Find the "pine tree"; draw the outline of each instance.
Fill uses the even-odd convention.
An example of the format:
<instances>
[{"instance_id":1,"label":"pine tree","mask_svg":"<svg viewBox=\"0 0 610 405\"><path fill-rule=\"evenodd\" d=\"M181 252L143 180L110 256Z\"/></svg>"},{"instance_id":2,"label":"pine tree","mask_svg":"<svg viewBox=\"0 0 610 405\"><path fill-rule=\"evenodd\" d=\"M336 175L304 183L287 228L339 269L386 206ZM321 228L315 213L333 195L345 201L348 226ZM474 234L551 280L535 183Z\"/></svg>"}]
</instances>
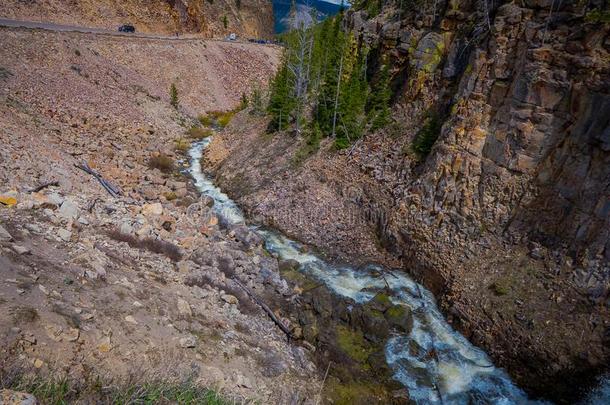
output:
<instances>
[{"instance_id":1,"label":"pine tree","mask_svg":"<svg viewBox=\"0 0 610 405\"><path fill-rule=\"evenodd\" d=\"M388 124L391 116L389 107L391 96L390 81L389 66L385 63L380 70L379 76L372 89L367 107L368 111L369 119L371 123L371 130L376 130L382 128Z\"/></svg>"},{"instance_id":2,"label":"pine tree","mask_svg":"<svg viewBox=\"0 0 610 405\"><path fill-rule=\"evenodd\" d=\"M178 95L178 91L176 86L173 82L170 87L170 104L176 109L178 109L179 103Z\"/></svg>"},{"instance_id":3,"label":"pine tree","mask_svg":"<svg viewBox=\"0 0 610 405\"><path fill-rule=\"evenodd\" d=\"M275 76L270 87L270 96L267 110L271 115L272 119L270 125L270 130L281 130L287 127L290 122L292 113L294 108L294 99L290 90L289 81L289 74L286 60L284 61Z\"/></svg>"}]
</instances>

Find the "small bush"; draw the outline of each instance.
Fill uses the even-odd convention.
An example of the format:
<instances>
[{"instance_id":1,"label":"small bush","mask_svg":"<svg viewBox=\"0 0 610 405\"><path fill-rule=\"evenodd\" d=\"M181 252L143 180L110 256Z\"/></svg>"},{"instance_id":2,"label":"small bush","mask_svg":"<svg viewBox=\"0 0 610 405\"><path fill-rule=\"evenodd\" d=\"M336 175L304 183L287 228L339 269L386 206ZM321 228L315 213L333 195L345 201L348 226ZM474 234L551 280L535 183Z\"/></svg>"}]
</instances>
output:
<instances>
[{"instance_id":1,"label":"small bush","mask_svg":"<svg viewBox=\"0 0 610 405\"><path fill-rule=\"evenodd\" d=\"M208 137L212 135L213 131L209 129L196 126L192 126L187 132L189 137L193 139L200 140Z\"/></svg>"},{"instance_id":2,"label":"small bush","mask_svg":"<svg viewBox=\"0 0 610 405\"><path fill-rule=\"evenodd\" d=\"M350 146L350 143L348 139L343 137L341 138L336 138L334 145L337 150L340 150L345 149Z\"/></svg>"},{"instance_id":3,"label":"small bush","mask_svg":"<svg viewBox=\"0 0 610 405\"><path fill-rule=\"evenodd\" d=\"M593 23L610 23L610 11L604 11L597 9L590 11L585 15L585 21Z\"/></svg>"},{"instance_id":4,"label":"small bush","mask_svg":"<svg viewBox=\"0 0 610 405\"><path fill-rule=\"evenodd\" d=\"M10 310L14 323L17 324L31 323L35 321L40 317L36 309L31 307L17 307Z\"/></svg>"},{"instance_id":5,"label":"small bush","mask_svg":"<svg viewBox=\"0 0 610 405\"><path fill-rule=\"evenodd\" d=\"M165 173L170 173L174 171L175 167L174 162L172 158L162 153L155 156L153 156L149 159L148 166L152 169L157 169Z\"/></svg>"},{"instance_id":6,"label":"small bush","mask_svg":"<svg viewBox=\"0 0 610 405\"><path fill-rule=\"evenodd\" d=\"M418 132L413 141L412 145L412 149L416 154L420 160L425 158L430 152L433 146L440 134L442 123L438 116L438 114L434 112L430 112L422 128Z\"/></svg>"},{"instance_id":7,"label":"small bush","mask_svg":"<svg viewBox=\"0 0 610 405\"><path fill-rule=\"evenodd\" d=\"M190 147L190 145L191 145L189 141L185 139L179 139L174 141L175 145L175 150L181 153L186 153Z\"/></svg>"},{"instance_id":8,"label":"small bush","mask_svg":"<svg viewBox=\"0 0 610 405\"><path fill-rule=\"evenodd\" d=\"M495 295L500 296L507 295L510 291L510 283L506 280L498 280L491 284L489 288L493 291Z\"/></svg>"},{"instance_id":9,"label":"small bush","mask_svg":"<svg viewBox=\"0 0 610 405\"><path fill-rule=\"evenodd\" d=\"M213 118L207 115L199 115L198 118L199 121L203 126L208 127L212 126L213 124Z\"/></svg>"},{"instance_id":10,"label":"small bush","mask_svg":"<svg viewBox=\"0 0 610 405\"><path fill-rule=\"evenodd\" d=\"M3 67L0 67L0 80L4 80L9 78L9 77L13 76L13 73L9 70Z\"/></svg>"},{"instance_id":11,"label":"small bush","mask_svg":"<svg viewBox=\"0 0 610 405\"><path fill-rule=\"evenodd\" d=\"M236 112L230 111L228 111L219 116L217 121L219 126L222 128L226 127L229 124L235 113Z\"/></svg>"},{"instance_id":12,"label":"small bush","mask_svg":"<svg viewBox=\"0 0 610 405\"><path fill-rule=\"evenodd\" d=\"M177 199L177 196L175 192L166 192L163 194L167 201L172 201Z\"/></svg>"}]
</instances>

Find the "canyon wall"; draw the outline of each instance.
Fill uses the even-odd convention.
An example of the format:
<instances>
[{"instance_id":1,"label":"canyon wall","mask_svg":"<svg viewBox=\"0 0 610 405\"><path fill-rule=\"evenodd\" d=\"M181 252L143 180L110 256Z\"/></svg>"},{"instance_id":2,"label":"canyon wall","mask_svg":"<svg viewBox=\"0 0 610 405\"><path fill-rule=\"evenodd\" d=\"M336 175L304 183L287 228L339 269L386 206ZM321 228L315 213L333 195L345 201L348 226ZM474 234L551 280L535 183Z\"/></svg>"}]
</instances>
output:
<instances>
[{"instance_id":1,"label":"canyon wall","mask_svg":"<svg viewBox=\"0 0 610 405\"><path fill-rule=\"evenodd\" d=\"M383 62L391 66L394 122L383 130L367 136L343 152L332 151L331 142L322 142L321 150L302 161L299 157L305 143L286 134L256 135L264 130L264 121L245 131L228 131L209 152L220 184L236 197L250 214L341 259L358 257L393 265L400 259L400 266L436 292L450 321L475 343L485 348L531 395L541 395L560 402L573 401L608 361L610 336L609 295L610 259L610 74L608 9L604 2L581 3L528 0L520 3L465 1L408 4L401 10L387 3L375 17L363 10L349 10L343 24L371 49L367 70L373 81ZM438 136L428 156L418 156L412 149L413 140L431 127L432 116L438 123Z\"/></svg>"},{"instance_id":2,"label":"canyon wall","mask_svg":"<svg viewBox=\"0 0 610 405\"><path fill-rule=\"evenodd\" d=\"M173 34L202 34L207 37L221 37L233 33L250 38L271 38L273 34L273 12L271 2L266 0L205 0L201 1L185 0L156 0L152 1L132 0L78 1L36 0L31 1L5 0L0 9L0 17L5 18L51 22L62 24L105 28L114 30L123 24L133 24L138 32ZM226 16L226 27L224 22Z\"/></svg>"}]
</instances>

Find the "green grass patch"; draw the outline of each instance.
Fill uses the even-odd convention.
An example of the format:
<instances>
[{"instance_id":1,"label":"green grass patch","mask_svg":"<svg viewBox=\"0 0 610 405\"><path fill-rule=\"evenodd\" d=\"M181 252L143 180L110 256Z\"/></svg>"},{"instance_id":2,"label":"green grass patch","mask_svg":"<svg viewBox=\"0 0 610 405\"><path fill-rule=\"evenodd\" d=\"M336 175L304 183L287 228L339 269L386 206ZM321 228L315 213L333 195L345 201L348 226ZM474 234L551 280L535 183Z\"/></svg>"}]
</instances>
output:
<instances>
[{"instance_id":1,"label":"green grass patch","mask_svg":"<svg viewBox=\"0 0 610 405\"><path fill-rule=\"evenodd\" d=\"M370 403L390 403L383 400L388 400L386 392L382 384L372 382L360 381L356 381L348 383L342 383L336 379L332 378L329 381L325 389L325 392L331 400L334 405L348 405Z\"/></svg>"},{"instance_id":2,"label":"green grass patch","mask_svg":"<svg viewBox=\"0 0 610 405\"><path fill-rule=\"evenodd\" d=\"M366 342L361 332L354 331L345 326L341 325L336 328L337 340L337 344L342 351L352 359L360 363L366 363L367 359L374 351Z\"/></svg>"},{"instance_id":3,"label":"green grass patch","mask_svg":"<svg viewBox=\"0 0 610 405\"><path fill-rule=\"evenodd\" d=\"M75 382L64 379L44 379L40 377L24 377L21 376L7 379L3 378L0 385L3 388L30 393L36 397L39 403L61 405L65 404L82 403L142 404L170 403L187 404L216 405L226 405L234 403L221 396L218 392L196 385L191 381L177 382L153 381L149 382L116 384L103 382L99 379L82 382Z\"/></svg>"}]
</instances>

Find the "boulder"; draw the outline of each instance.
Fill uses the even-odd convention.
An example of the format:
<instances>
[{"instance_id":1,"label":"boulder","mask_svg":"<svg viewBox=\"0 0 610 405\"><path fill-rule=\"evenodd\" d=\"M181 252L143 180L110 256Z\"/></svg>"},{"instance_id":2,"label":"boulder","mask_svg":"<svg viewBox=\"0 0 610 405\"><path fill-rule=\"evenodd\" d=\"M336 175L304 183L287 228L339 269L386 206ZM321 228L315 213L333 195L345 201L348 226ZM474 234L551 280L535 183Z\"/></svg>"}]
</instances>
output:
<instances>
[{"instance_id":1,"label":"boulder","mask_svg":"<svg viewBox=\"0 0 610 405\"><path fill-rule=\"evenodd\" d=\"M300 263L297 261L293 259L288 259L286 260L280 260L278 263L278 268L280 272L290 271L294 270L298 270Z\"/></svg>"},{"instance_id":2,"label":"boulder","mask_svg":"<svg viewBox=\"0 0 610 405\"><path fill-rule=\"evenodd\" d=\"M236 305L240 302L238 300L235 296L228 294L223 294L221 297L222 300L227 303L232 305Z\"/></svg>"},{"instance_id":3,"label":"boulder","mask_svg":"<svg viewBox=\"0 0 610 405\"><path fill-rule=\"evenodd\" d=\"M181 347L184 348L195 348L197 343L197 338L193 335L188 335L188 336L181 338L179 342Z\"/></svg>"},{"instance_id":4,"label":"boulder","mask_svg":"<svg viewBox=\"0 0 610 405\"><path fill-rule=\"evenodd\" d=\"M419 42L411 60L411 64L415 69L424 71L428 73L434 72L442 60L444 49L444 42L443 37L441 34L434 32L428 32Z\"/></svg>"},{"instance_id":5,"label":"boulder","mask_svg":"<svg viewBox=\"0 0 610 405\"><path fill-rule=\"evenodd\" d=\"M142 214L147 217L152 216L159 216L163 214L163 206L159 203L152 203L148 204L144 204L142 208Z\"/></svg>"},{"instance_id":6,"label":"boulder","mask_svg":"<svg viewBox=\"0 0 610 405\"><path fill-rule=\"evenodd\" d=\"M377 344L382 343L389 335L389 324L382 312L369 308L365 308L362 312L362 318L363 332L366 339Z\"/></svg>"},{"instance_id":7,"label":"boulder","mask_svg":"<svg viewBox=\"0 0 610 405\"><path fill-rule=\"evenodd\" d=\"M67 199L63 201L58 212L58 216L66 220L76 220L79 215L79 209L76 203Z\"/></svg>"},{"instance_id":8,"label":"boulder","mask_svg":"<svg viewBox=\"0 0 610 405\"><path fill-rule=\"evenodd\" d=\"M5 228L0 225L0 241L10 241L13 239L11 235Z\"/></svg>"},{"instance_id":9,"label":"boulder","mask_svg":"<svg viewBox=\"0 0 610 405\"><path fill-rule=\"evenodd\" d=\"M60 228L57 233L57 236L63 241L68 242L71 240L72 234L73 233L68 230L63 228Z\"/></svg>"},{"instance_id":10,"label":"boulder","mask_svg":"<svg viewBox=\"0 0 610 405\"><path fill-rule=\"evenodd\" d=\"M409 308L405 306L401 305L394 305L383 314L388 323L390 327L400 332L404 333L408 333L412 330L413 322L412 314Z\"/></svg>"},{"instance_id":11,"label":"boulder","mask_svg":"<svg viewBox=\"0 0 610 405\"><path fill-rule=\"evenodd\" d=\"M20 255L29 254L30 252L30 250L26 247L19 245L13 244L11 247L13 251Z\"/></svg>"},{"instance_id":12,"label":"boulder","mask_svg":"<svg viewBox=\"0 0 610 405\"><path fill-rule=\"evenodd\" d=\"M0 404L11 405L36 405L38 402L35 396L31 394L22 392L15 391L7 389L2 389L0 392Z\"/></svg>"},{"instance_id":13,"label":"boulder","mask_svg":"<svg viewBox=\"0 0 610 405\"><path fill-rule=\"evenodd\" d=\"M192 316L192 311L189 303L185 300L181 298L178 298L177 305L179 313L184 316L188 316L188 317Z\"/></svg>"}]
</instances>

